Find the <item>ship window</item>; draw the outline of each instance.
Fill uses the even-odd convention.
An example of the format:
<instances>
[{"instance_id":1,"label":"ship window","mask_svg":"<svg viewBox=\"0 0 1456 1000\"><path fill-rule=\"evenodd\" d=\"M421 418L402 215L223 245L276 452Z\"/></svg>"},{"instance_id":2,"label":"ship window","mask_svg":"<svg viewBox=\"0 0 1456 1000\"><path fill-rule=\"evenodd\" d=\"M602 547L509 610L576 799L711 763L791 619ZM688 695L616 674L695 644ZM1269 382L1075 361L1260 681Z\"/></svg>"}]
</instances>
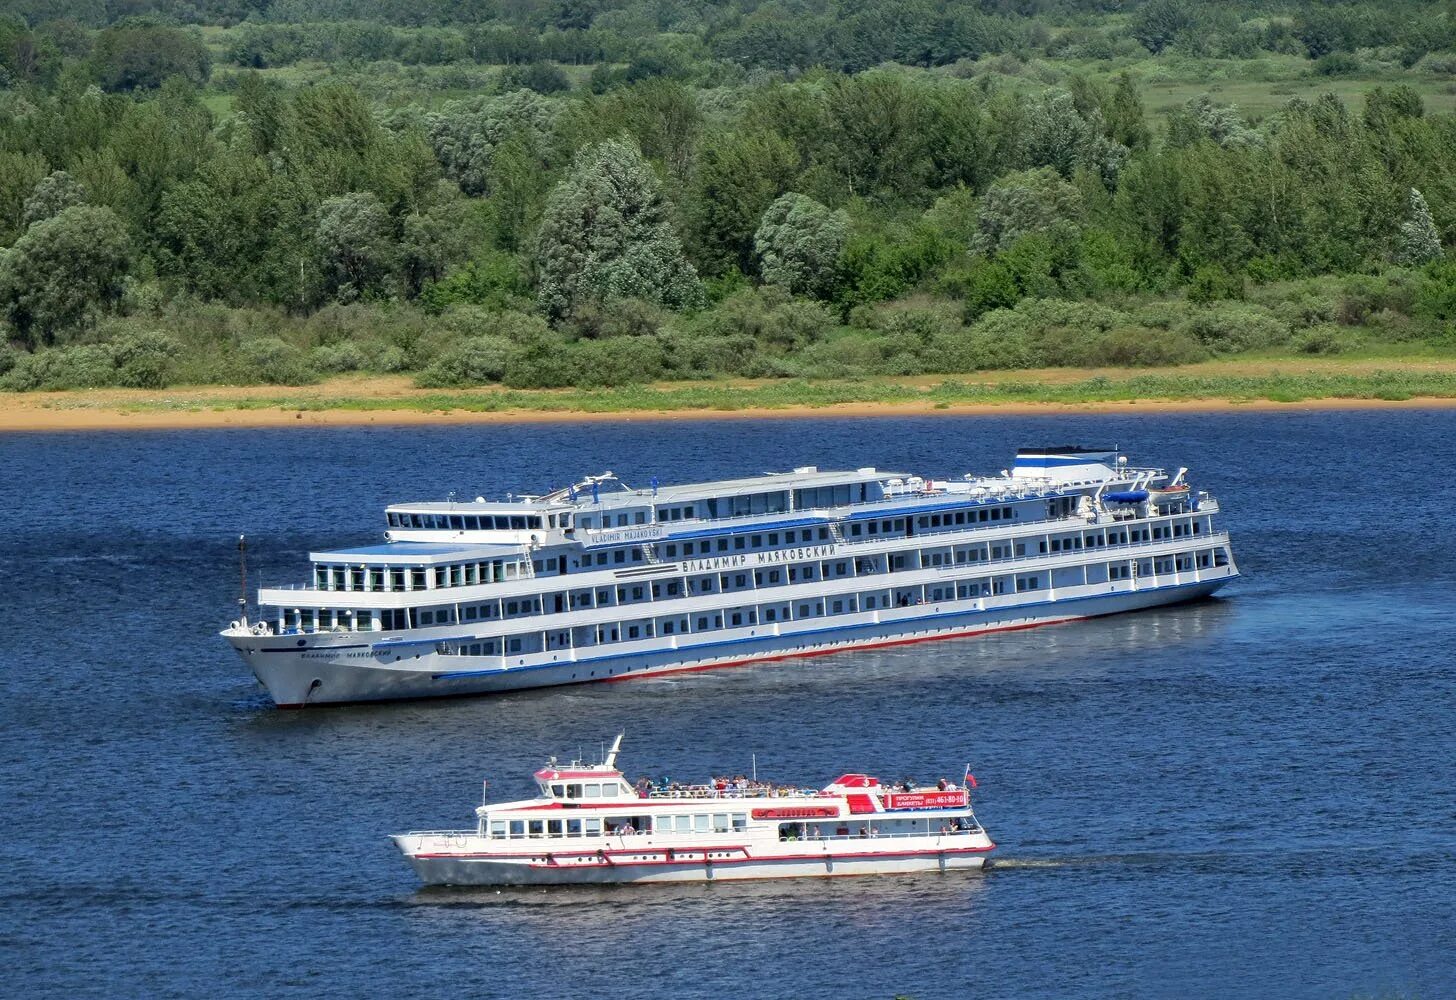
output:
<instances>
[{"instance_id":1,"label":"ship window","mask_svg":"<svg viewBox=\"0 0 1456 1000\"><path fill-rule=\"evenodd\" d=\"M509 820L510 837L515 838L523 838L525 835L525 820Z\"/></svg>"},{"instance_id":2,"label":"ship window","mask_svg":"<svg viewBox=\"0 0 1456 1000\"><path fill-rule=\"evenodd\" d=\"M665 547L665 555L669 558L674 558L677 554L677 549L676 545L670 544Z\"/></svg>"},{"instance_id":3,"label":"ship window","mask_svg":"<svg viewBox=\"0 0 1456 1000\"><path fill-rule=\"evenodd\" d=\"M713 814L711 821L713 832L726 832L730 829L729 824L729 818L728 814Z\"/></svg>"},{"instance_id":4,"label":"ship window","mask_svg":"<svg viewBox=\"0 0 1456 1000\"><path fill-rule=\"evenodd\" d=\"M734 831L743 831L747 829L747 814L732 814L732 827Z\"/></svg>"},{"instance_id":5,"label":"ship window","mask_svg":"<svg viewBox=\"0 0 1456 1000\"><path fill-rule=\"evenodd\" d=\"M598 818L587 818L584 822L585 832L587 836L599 836L601 832L601 820Z\"/></svg>"},{"instance_id":6,"label":"ship window","mask_svg":"<svg viewBox=\"0 0 1456 1000\"><path fill-rule=\"evenodd\" d=\"M692 832L692 817L687 815L679 815L674 817L674 831L680 833L688 833Z\"/></svg>"},{"instance_id":7,"label":"ship window","mask_svg":"<svg viewBox=\"0 0 1456 1000\"><path fill-rule=\"evenodd\" d=\"M693 821L693 828L695 833L708 833L710 818L708 814L697 814L692 817Z\"/></svg>"},{"instance_id":8,"label":"ship window","mask_svg":"<svg viewBox=\"0 0 1456 1000\"><path fill-rule=\"evenodd\" d=\"M596 783L588 783L583 786L584 798L596 798L600 797L601 791L601 786Z\"/></svg>"},{"instance_id":9,"label":"ship window","mask_svg":"<svg viewBox=\"0 0 1456 1000\"><path fill-rule=\"evenodd\" d=\"M554 783L550 785L550 790L552 795L558 798L562 797L564 794L564 785L560 783Z\"/></svg>"},{"instance_id":10,"label":"ship window","mask_svg":"<svg viewBox=\"0 0 1456 1000\"><path fill-rule=\"evenodd\" d=\"M625 550L618 550L613 553L613 561L616 563L624 563L626 558L626 554Z\"/></svg>"},{"instance_id":11,"label":"ship window","mask_svg":"<svg viewBox=\"0 0 1456 1000\"><path fill-rule=\"evenodd\" d=\"M549 836L560 837L563 832L563 820L549 820L547 823L547 833Z\"/></svg>"},{"instance_id":12,"label":"ship window","mask_svg":"<svg viewBox=\"0 0 1456 1000\"><path fill-rule=\"evenodd\" d=\"M528 820L528 832L530 837L541 837L544 833L544 820Z\"/></svg>"},{"instance_id":13,"label":"ship window","mask_svg":"<svg viewBox=\"0 0 1456 1000\"><path fill-rule=\"evenodd\" d=\"M573 819L569 819L565 821L565 832L568 837L577 837L581 836L582 830L582 821L578 818Z\"/></svg>"},{"instance_id":14,"label":"ship window","mask_svg":"<svg viewBox=\"0 0 1456 1000\"><path fill-rule=\"evenodd\" d=\"M582 785L578 784L568 784L566 787L566 797L570 799L582 798Z\"/></svg>"}]
</instances>

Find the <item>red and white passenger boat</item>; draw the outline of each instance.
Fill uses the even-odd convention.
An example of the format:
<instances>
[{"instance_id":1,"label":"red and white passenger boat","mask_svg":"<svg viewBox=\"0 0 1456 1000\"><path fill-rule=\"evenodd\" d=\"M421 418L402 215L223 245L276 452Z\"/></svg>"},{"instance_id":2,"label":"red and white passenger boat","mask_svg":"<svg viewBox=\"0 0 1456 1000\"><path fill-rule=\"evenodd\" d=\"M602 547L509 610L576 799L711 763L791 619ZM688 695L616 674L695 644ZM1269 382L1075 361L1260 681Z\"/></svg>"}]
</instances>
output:
<instances>
[{"instance_id":1,"label":"red and white passenger boat","mask_svg":"<svg viewBox=\"0 0 1456 1000\"><path fill-rule=\"evenodd\" d=\"M426 885L511 885L709 881L979 869L995 845L974 817L968 788L945 781L924 788L908 781L889 786L866 774L845 774L820 790L784 787L741 778L723 778L701 785L629 783L615 763L621 740L619 735L602 763L558 767L554 759L534 775L540 790L538 798L479 806L474 830L409 832L392 838Z\"/></svg>"}]
</instances>

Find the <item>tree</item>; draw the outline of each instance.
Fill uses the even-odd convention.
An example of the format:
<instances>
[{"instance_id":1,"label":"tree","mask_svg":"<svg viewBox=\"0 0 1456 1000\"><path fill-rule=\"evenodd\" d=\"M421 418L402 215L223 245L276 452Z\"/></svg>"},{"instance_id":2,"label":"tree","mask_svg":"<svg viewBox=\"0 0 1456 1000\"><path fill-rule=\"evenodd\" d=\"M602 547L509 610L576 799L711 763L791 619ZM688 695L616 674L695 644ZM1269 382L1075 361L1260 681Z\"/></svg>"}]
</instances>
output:
<instances>
[{"instance_id":1,"label":"tree","mask_svg":"<svg viewBox=\"0 0 1456 1000\"><path fill-rule=\"evenodd\" d=\"M131 246L122 221L108 208L81 205L69 207L53 218L43 220L30 227L0 261L0 300L12 325L29 345L54 343L59 336L85 324L96 311L108 309L120 299L123 280L131 262Z\"/></svg>"},{"instance_id":2,"label":"tree","mask_svg":"<svg viewBox=\"0 0 1456 1000\"><path fill-rule=\"evenodd\" d=\"M760 271L766 283L783 286L794 294L828 298L833 292L836 264L845 244L848 220L842 211L833 211L809 197L791 192L781 196L769 206L754 237L754 243L760 258Z\"/></svg>"},{"instance_id":3,"label":"tree","mask_svg":"<svg viewBox=\"0 0 1456 1000\"><path fill-rule=\"evenodd\" d=\"M1189 146L1205 141L1210 141L1225 149L1255 145L1260 141L1260 135L1247 126L1234 105L1216 105L1209 94L1202 94L1186 102L1184 106L1170 116L1168 128L1168 145L1175 148Z\"/></svg>"},{"instance_id":4,"label":"tree","mask_svg":"<svg viewBox=\"0 0 1456 1000\"><path fill-rule=\"evenodd\" d=\"M1114 141L1132 150L1144 148L1149 144L1151 136L1146 122L1144 106L1136 85L1130 74L1123 72L1117 78L1111 98L1103 107L1107 135Z\"/></svg>"},{"instance_id":5,"label":"tree","mask_svg":"<svg viewBox=\"0 0 1456 1000\"><path fill-rule=\"evenodd\" d=\"M383 205L372 192L353 192L342 196L328 199L320 206L316 235L326 286L341 301L349 301L365 296L383 293L394 275L399 263L398 245L395 241L393 223Z\"/></svg>"},{"instance_id":6,"label":"tree","mask_svg":"<svg viewBox=\"0 0 1456 1000\"><path fill-rule=\"evenodd\" d=\"M1157 54L1175 42L1180 34L1195 26L1196 16L1193 7L1185 0L1147 0L1133 16L1130 27L1132 36L1151 52Z\"/></svg>"},{"instance_id":7,"label":"tree","mask_svg":"<svg viewBox=\"0 0 1456 1000\"><path fill-rule=\"evenodd\" d=\"M157 88L170 76L181 76L195 84L206 82L210 68L210 56L202 43L191 33L159 25L137 23L115 25L100 32L96 39L92 59L97 79L105 90L126 91Z\"/></svg>"},{"instance_id":8,"label":"tree","mask_svg":"<svg viewBox=\"0 0 1456 1000\"><path fill-rule=\"evenodd\" d=\"M1417 189L1411 187L1409 191L1407 216L1400 224L1395 258L1398 262L1413 265L1423 265L1444 256L1438 232L1424 197Z\"/></svg>"},{"instance_id":9,"label":"tree","mask_svg":"<svg viewBox=\"0 0 1456 1000\"><path fill-rule=\"evenodd\" d=\"M446 176L457 182L465 193L474 195L490 193L490 172L494 154L498 146L513 136L521 135L526 144L538 153L545 150L561 105L528 89L507 94L446 103L440 111L426 117L426 128L433 151Z\"/></svg>"},{"instance_id":10,"label":"tree","mask_svg":"<svg viewBox=\"0 0 1456 1000\"><path fill-rule=\"evenodd\" d=\"M576 306L583 302L632 297L672 308L689 308L702 300L696 272L685 258L680 240L669 223L669 209L656 178L633 142L610 140L582 150L569 173L550 194L536 242L539 275L538 296L541 309L554 320L569 317Z\"/></svg>"},{"instance_id":11,"label":"tree","mask_svg":"<svg viewBox=\"0 0 1456 1000\"><path fill-rule=\"evenodd\" d=\"M1050 90L1032 103L1023 142L1027 160L1032 167L1049 166L1068 179L1079 168L1091 169L1109 184L1113 184L1127 152L1126 148L1108 139L1104 134L1101 114L1094 107L1086 118L1077 110L1073 96L1065 90Z\"/></svg>"},{"instance_id":12,"label":"tree","mask_svg":"<svg viewBox=\"0 0 1456 1000\"><path fill-rule=\"evenodd\" d=\"M37 222L54 217L67 208L84 203L86 199L86 189L65 171L55 171L40 180L29 197L25 201L22 214L22 224L27 227Z\"/></svg>"},{"instance_id":13,"label":"tree","mask_svg":"<svg viewBox=\"0 0 1456 1000\"><path fill-rule=\"evenodd\" d=\"M736 267L741 272L751 274L757 262L753 237L765 211L774 199L786 191L798 166L797 152L790 143L773 131L756 129L719 135L706 142L698 159L687 207L696 255L706 273L718 275Z\"/></svg>"},{"instance_id":14,"label":"tree","mask_svg":"<svg viewBox=\"0 0 1456 1000\"><path fill-rule=\"evenodd\" d=\"M1083 202L1080 192L1048 166L1037 169L1008 175L997 181L983 197L977 216L977 234L972 243L972 251L989 254L1006 249L1026 235L1079 225L1083 214Z\"/></svg>"}]
</instances>

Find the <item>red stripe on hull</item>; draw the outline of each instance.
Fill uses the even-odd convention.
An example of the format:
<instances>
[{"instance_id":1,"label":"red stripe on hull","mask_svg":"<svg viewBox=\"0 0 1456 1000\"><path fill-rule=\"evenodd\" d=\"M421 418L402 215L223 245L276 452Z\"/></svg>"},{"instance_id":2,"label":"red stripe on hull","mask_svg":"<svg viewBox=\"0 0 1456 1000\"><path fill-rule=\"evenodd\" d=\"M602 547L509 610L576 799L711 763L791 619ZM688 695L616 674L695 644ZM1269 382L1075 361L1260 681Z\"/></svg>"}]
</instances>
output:
<instances>
[{"instance_id":1,"label":"red stripe on hull","mask_svg":"<svg viewBox=\"0 0 1456 1000\"><path fill-rule=\"evenodd\" d=\"M752 664L823 656L854 651L885 648L979 635L1022 630L1101 617L1095 615L1060 618L1014 625L972 629L942 634L866 642L826 649L754 656L717 663L642 671L598 679L598 683L613 683L685 673L692 673Z\"/></svg>"},{"instance_id":2,"label":"red stripe on hull","mask_svg":"<svg viewBox=\"0 0 1456 1000\"><path fill-rule=\"evenodd\" d=\"M928 851L868 852L758 856L748 856L732 859L702 859L647 861L600 861L595 867L681 867L706 865L723 866L747 864L764 864L780 862L862 860L867 859L882 860L921 857L932 858L944 855L958 855L987 853L995 849L995 843L985 847L933 849ZM432 853L409 856L420 860L511 861L535 855L437 854ZM543 869L553 869L588 866L584 864L564 865L560 863L534 862L529 867ZM704 852L747 849L740 847L716 847L712 848L674 848L686 852ZM665 853L666 849L654 848L635 852L620 851L607 853L609 858L614 854L633 853ZM573 855L578 858L596 859L595 853Z\"/></svg>"}]
</instances>

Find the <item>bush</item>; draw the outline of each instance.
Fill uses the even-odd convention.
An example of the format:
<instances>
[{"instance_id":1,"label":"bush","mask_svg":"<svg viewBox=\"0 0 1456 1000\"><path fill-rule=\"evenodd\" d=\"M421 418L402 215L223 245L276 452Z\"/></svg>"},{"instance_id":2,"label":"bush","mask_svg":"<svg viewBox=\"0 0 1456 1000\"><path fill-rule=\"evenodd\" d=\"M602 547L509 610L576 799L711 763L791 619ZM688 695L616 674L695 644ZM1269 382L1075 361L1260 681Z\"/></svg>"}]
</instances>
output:
<instances>
[{"instance_id":1,"label":"bush","mask_svg":"<svg viewBox=\"0 0 1456 1000\"><path fill-rule=\"evenodd\" d=\"M582 387L607 387L647 383L661 378L665 369L665 355L662 343L655 336L582 341L578 342L569 349L567 373L569 384Z\"/></svg>"},{"instance_id":2,"label":"bush","mask_svg":"<svg viewBox=\"0 0 1456 1000\"><path fill-rule=\"evenodd\" d=\"M627 298L584 302L573 314L568 325L578 337L589 339L655 335L661 329L668 315L666 311L651 303L640 299Z\"/></svg>"},{"instance_id":3,"label":"bush","mask_svg":"<svg viewBox=\"0 0 1456 1000\"><path fill-rule=\"evenodd\" d=\"M753 336L746 334L705 334L689 331L669 334L663 337L666 360L670 371L679 377L694 378L729 375L742 376L755 370L759 362L759 344Z\"/></svg>"},{"instance_id":4,"label":"bush","mask_svg":"<svg viewBox=\"0 0 1456 1000\"><path fill-rule=\"evenodd\" d=\"M112 343L110 348L115 369L114 384L135 388L162 388L170 384L176 359L182 349L175 340L159 332L145 331L121 337Z\"/></svg>"},{"instance_id":5,"label":"bush","mask_svg":"<svg viewBox=\"0 0 1456 1000\"><path fill-rule=\"evenodd\" d=\"M1322 325L1311 328L1294 338L1293 345L1300 353L1315 355L1328 355L1341 353L1348 348L1347 336L1339 327L1331 325Z\"/></svg>"},{"instance_id":6,"label":"bush","mask_svg":"<svg viewBox=\"0 0 1456 1000\"><path fill-rule=\"evenodd\" d=\"M1187 364L1207 359L1209 352L1197 340L1183 332L1158 330L1131 326L1110 330L1090 345L1083 364L1088 365L1150 366Z\"/></svg>"},{"instance_id":7,"label":"bush","mask_svg":"<svg viewBox=\"0 0 1456 1000\"><path fill-rule=\"evenodd\" d=\"M309 355L309 365L317 371L325 373L343 373L359 371L367 367L367 360L363 351L358 345L350 342L319 345Z\"/></svg>"},{"instance_id":8,"label":"bush","mask_svg":"<svg viewBox=\"0 0 1456 1000\"><path fill-rule=\"evenodd\" d=\"M1244 279L1242 275L1232 273L1220 265L1206 265L1197 269L1190 280L1187 296L1190 302L1205 303L1221 300L1244 298Z\"/></svg>"},{"instance_id":9,"label":"bush","mask_svg":"<svg viewBox=\"0 0 1456 1000\"><path fill-rule=\"evenodd\" d=\"M694 323L695 331L704 336L723 337L747 335L760 345L777 347L789 351L798 350L823 337L835 324L834 314L822 303L791 299L782 289L768 286L758 289L748 289L730 296L713 308L700 313Z\"/></svg>"},{"instance_id":10,"label":"bush","mask_svg":"<svg viewBox=\"0 0 1456 1000\"><path fill-rule=\"evenodd\" d=\"M518 346L502 336L485 335L466 338L447 351L417 378L417 384L423 387L460 387L499 382L504 378Z\"/></svg>"},{"instance_id":11,"label":"bush","mask_svg":"<svg viewBox=\"0 0 1456 1000\"><path fill-rule=\"evenodd\" d=\"M100 345L78 345L22 355L14 366L0 381L4 388L14 391L88 389L114 385L117 374L112 353L107 347Z\"/></svg>"},{"instance_id":12,"label":"bush","mask_svg":"<svg viewBox=\"0 0 1456 1000\"><path fill-rule=\"evenodd\" d=\"M1223 354L1272 347L1287 342L1290 332L1288 325L1282 322L1268 310L1256 305L1239 303L1221 303L1201 309L1179 326L1178 332L1190 335L1214 353Z\"/></svg>"},{"instance_id":13,"label":"bush","mask_svg":"<svg viewBox=\"0 0 1456 1000\"><path fill-rule=\"evenodd\" d=\"M1359 59L1353 55L1343 52L1333 52L1314 60L1314 69L1318 74L1326 76L1344 76L1359 73L1362 67Z\"/></svg>"},{"instance_id":14,"label":"bush","mask_svg":"<svg viewBox=\"0 0 1456 1000\"><path fill-rule=\"evenodd\" d=\"M300 385L311 384L317 381L317 374L307 363L297 348L276 337L261 337L243 343L238 352L248 380L275 385Z\"/></svg>"}]
</instances>

